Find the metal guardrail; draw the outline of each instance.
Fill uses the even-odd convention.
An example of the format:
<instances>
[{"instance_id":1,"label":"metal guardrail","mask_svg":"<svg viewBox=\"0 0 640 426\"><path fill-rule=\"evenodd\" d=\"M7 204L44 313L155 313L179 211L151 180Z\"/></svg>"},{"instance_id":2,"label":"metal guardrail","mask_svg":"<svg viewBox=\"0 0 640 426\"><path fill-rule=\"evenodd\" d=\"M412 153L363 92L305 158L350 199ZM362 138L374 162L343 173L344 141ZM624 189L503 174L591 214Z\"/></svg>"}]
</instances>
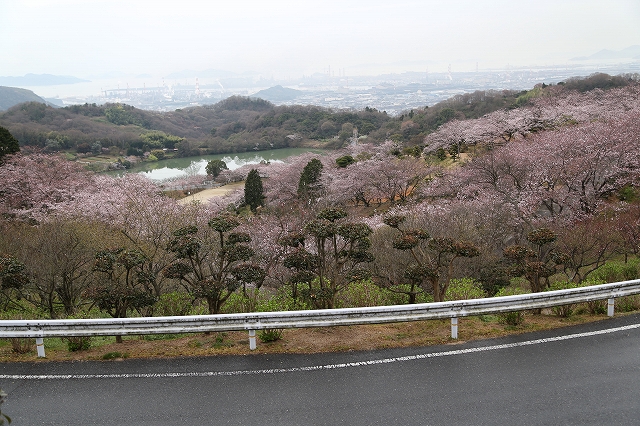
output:
<instances>
[{"instance_id":1,"label":"metal guardrail","mask_svg":"<svg viewBox=\"0 0 640 426\"><path fill-rule=\"evenodd\" d=\"M166 334L232 331L248 330L249 334L250 348L256 349L255 330L320 327L400 322L451 318L452 338L457 338L458 318L486 314L512 312L608 299L608 316L614 316L614 298L640 293L640 280L626 281L586 287L509 296L433 303L338 309L230 314L189 316L56 320L0 320L0 338L35 338L39 356L44 356L43 338L48 337Z\"/></svg>"}]
</instances>

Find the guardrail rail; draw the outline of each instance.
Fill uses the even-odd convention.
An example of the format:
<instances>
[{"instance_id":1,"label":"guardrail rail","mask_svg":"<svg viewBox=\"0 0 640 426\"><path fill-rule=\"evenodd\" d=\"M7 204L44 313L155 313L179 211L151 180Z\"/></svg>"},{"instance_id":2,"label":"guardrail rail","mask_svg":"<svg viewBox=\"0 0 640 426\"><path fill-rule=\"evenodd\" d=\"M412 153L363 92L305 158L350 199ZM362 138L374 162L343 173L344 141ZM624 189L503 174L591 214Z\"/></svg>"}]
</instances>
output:
<instances>
[{"instance_id":1,"label":"guardrail rail","mask_svg":"<svg viewBox=\"0 0 640 426\"><path fill-rule=\"evenodd\" d=\"M0 320L0 338L35 338L38 356L45 357L43 339L49 337L66 337L194 333L248 330L250 350L256 349L256 330L319 327L388 323L451 318L451 338L458 339L458 318L462 317L536 309L608 299L608 316L614 316L614 302L616 298L640 293L640 280L627 281L577 288L508 296L445 302L356 308L207 315L160 317L46 320Z\"/></svg>"}]
</instances>

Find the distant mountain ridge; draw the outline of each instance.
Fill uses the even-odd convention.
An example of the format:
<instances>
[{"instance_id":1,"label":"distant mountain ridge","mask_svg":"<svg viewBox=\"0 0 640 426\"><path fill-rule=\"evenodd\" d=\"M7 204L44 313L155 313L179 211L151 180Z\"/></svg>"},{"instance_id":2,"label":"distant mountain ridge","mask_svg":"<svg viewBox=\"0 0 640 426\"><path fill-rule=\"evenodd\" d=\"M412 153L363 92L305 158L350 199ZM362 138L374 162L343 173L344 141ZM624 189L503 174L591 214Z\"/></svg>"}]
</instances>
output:
<instances>
[{"instance_id":1,"label":"distant mountain ridge","mask_svg":"<svg viewBox=\"0 0 640 426\"><path fill-rule=\"evenodd\" d=\"M296 89L286 88L280 85L276 86L262 90L250 96L253 98L258 98L274 102L286 101L295 99L300 96L303 92Z\"/></svg>"},{"instance_id":2,"label":"distant mountain ridge","mask_svg":"<svg viewBox=\"0 0 640 426\"><path fill-rule=\"evenodd\" d=\"M0 76L0 86L41 86L60 85L73 84L90 81L71 76L61 76L49 74L27 74L23 76Z\"/></svg>"},{"instance_id":3,"label":"distant mountain ridge","mask_svg":"<svg viewBox=\"0 0 640 426\"><path fill-rule=\"evenodd\" d=\"M640 59L640 45L634 45L618 51L604 49L589 56L575 57L571 59L572 61L589 60L604 60L627 59Z\"/></svg>"},{"instance_id":4,"label":"distant mountain ridge","mask_svg":"<svg viewBox=\"0 0 640 426\"><path fill-rule=\"evenodd\" d=\"M6 110L15 105L26 102L38 102L48 104L46 100L40 97L30 90L20 88L0 86L0 111Z\"/></svg>"}]
</instances>

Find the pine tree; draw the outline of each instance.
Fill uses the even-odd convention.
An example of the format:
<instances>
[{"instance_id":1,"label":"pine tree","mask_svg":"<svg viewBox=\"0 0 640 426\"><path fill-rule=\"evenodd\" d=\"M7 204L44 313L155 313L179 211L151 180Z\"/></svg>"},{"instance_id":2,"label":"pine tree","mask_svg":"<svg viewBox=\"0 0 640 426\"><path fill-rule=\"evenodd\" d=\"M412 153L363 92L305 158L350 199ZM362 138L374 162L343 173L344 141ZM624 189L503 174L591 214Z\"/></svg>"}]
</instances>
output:
<instances>
[{"instance_id":1,"label":"pine tree","mask_svg":"<svg viewBox=\"0 0 640 426\"><path fill-rule=\"evenodd\" d=\"M252 169L249 173L246 180L245 185L244 192L245 202L250 208L254 213L259 206L264 206L264 198L263 187L260 175L256 169Z\"/></svg>"}]
</instances>

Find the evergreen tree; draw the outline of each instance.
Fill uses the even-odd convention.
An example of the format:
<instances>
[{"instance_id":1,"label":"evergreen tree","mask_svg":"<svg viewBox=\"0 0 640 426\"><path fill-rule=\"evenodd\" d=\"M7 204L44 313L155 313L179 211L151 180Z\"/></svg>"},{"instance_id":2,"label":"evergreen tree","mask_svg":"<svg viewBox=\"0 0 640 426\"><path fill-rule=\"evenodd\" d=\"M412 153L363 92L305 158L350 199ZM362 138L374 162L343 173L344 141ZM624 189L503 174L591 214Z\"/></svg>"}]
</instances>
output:
<instances>
[{"instance_id":1,"label":"evergreen tree","mask_svg":"<svg viewBox=\"0 0 640 426\"><path fill-rule=\"evenodd\" d=\"M245 184L244 193L245 202L251 209L254 213L258 206L264 206L264 198L263 187L260 175L256 169L252 169L249 173L246 180Z\"/></svg>"},{"instance_id":2,"label":"evergreen tree","mask_svg":"<svg viewBox=\"0 0 640 426\"><path fill-rule=\"evenodd\" d=\"M214 178L218 177L220 173L224 170L228 170L228 167L226 163L222 160L218 159L214 159L214 160L209 161L206 167L206 171L207 175L213 176Z\"/></svg>"},{"instance_id":3,"label":"evergreen tree","mask_svg":"<svg viewBox=\"0 0 640 426\"><path fill-rule=\"evenodd\" d=\"M20 151L19 141L5 128L0 126L0 162L1 164L5 156L16 153Z\"/></svg>"},{"instance_id":4,"label":"evergreen tree","mask_svg":"<svg viewBox=\"0 0 640 426\"><path fill-rule=\"evenodd\" d=\"M322 188L320 183L320 179L322 172L323 166L319 159L313 159L307 163L307 164L302 171L298 186L297 192L299 197L308 200L317 198Z\"/></svg>"}]
</instances>

